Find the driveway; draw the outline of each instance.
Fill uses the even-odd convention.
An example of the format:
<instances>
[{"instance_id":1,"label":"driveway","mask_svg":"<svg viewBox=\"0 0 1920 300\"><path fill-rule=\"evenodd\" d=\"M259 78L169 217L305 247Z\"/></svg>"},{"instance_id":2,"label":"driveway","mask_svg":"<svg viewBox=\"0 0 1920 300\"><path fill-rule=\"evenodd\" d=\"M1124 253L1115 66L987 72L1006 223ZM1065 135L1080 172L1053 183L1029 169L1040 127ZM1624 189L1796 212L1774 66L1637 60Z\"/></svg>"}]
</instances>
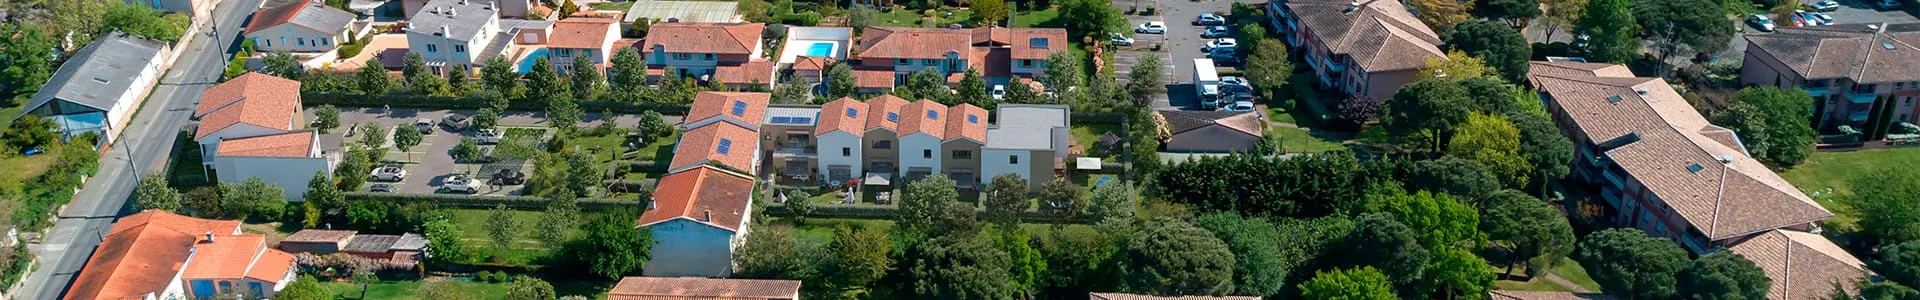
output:
<instances>
[{"instance_id":1,"label":"driveway","mask_svg":"<svg viewBox=\"0 0 1920 300\"><path fill-rule=\"evenodd\" d=\"M1164 107L1159 102L1155 105L1157 109L1199 109L1199 102L1191 84L1194 70L1193 59L1205 57L1200 50L1210 39L1199 37L1203 28L1191 24L1199 15L1209 13L1221 14L1230 10L1232 3L1236 1L1249 4L1264 3L1264 1L1240 0L1206 0L1197 2L1182 1L1175 5L1166 5L1161 7L1168 29L1166 36L1168 50L1171 55L1172 73L1169 77L1168 101Z\"/></svg>"},{"instance_id":2,"label":"driveway","mask_svg":"<svg viewBox=\"0 0 1920 300\"><path fill-rule=\"evenodd\" d=\"M1162 51L1154 51L1154 45L1162 45L1166 42L1167 34L1154 34L1130 33L1135 41L1134 46L1123 47L1114 54L1117 82L1123 85L1128 84L1132 81L1130 72L1142 57L1149 55L1158 55L1162 63L1161 69L1163 81L1172 79L1174 73L1172 61L1163 47ZM1161 6L1157 0L1112 0L1111 3L1122 12L1132 11L1136 3L1143 9L1150 5L1157 7ZM1127 14L1130 26L1136 26L1149 22L1164 22L1162 12L1150 16L1134 14ZM1166 93L1152 96L1152 107L1156 109L1171 109Z\"/></svg>"},{"instance_id":3,"label":"driveway","mask_svg":"<svg viewBox=\"0 0 1920 300\"><path fill-rule=\"evenodd\" d=\"M436 125L434 132L423 137L422 143L404 152L389 147L385 159L391 161L409 162L401 166L409 173L406 179L396 183L388 183L396 186L396 192L405 193L428 194L435 193L451 174L461 173L474 174L484 180L488 174L481 174L485 164L455 163L450 153L463 137L475 136L473 131L448 132L445 127ZM471 110L430 110L363 108L342 108L341 117L342 129L337 129L322 137L323 147L329 151L341 151L345 141L356 140L360 137L343 137L347 124L360 124L372 121L391 134L393 128L413 129L412 123L420 119L427 119L436 122L447 115L454 114L470 117L475 113ZM510 112L501 116L499 124L504 127L548 127L544 112ZM639 122L639 115L615 114L612 118L616 125L623 128L631 128ZM608 119L600 113L586 113L579 125L582 129L595 126ZM520 186L509 186L497 191L483 187L481 195L517 195ZM680 116L667 116L665 120L671 124L681 122ZM523 173L532 166L521 165Z\"/></svg>"},{"instance_id":4,"label":"driveway","mask_svg":"<svg viewBox=\"0 0 1920 300\"><path fill-rule=\"evenodd\" d=\"M330 67L336 71L350 71L357 70L363 66L365 62L374 58L374 56L389 49L406 49L409 47L405 34L378 34L373 37L362 51L353 57L334 62Z\"/></svg>"}]
</instances>

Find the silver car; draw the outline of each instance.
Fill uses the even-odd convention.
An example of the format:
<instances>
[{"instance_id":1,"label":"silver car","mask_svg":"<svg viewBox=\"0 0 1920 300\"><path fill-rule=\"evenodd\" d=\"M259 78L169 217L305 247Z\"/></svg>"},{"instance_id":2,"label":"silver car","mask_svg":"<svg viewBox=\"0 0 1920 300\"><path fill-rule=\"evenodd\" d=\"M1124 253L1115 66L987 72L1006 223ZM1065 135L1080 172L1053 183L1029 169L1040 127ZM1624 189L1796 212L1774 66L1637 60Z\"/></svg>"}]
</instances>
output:
<instances>
[{"instance_id":1,"label":"silver car","mask_svg":"<svg viewBox=\"0 0 1920 300\"><path fill-rule=\"evenodd\" d=\"M407 171L398 166L390 165L388 166L383 166L372 171L370 175L371 179L375 181L387 181L396 182L404 180L407 175Z\"/></svg>"}]
</instances>

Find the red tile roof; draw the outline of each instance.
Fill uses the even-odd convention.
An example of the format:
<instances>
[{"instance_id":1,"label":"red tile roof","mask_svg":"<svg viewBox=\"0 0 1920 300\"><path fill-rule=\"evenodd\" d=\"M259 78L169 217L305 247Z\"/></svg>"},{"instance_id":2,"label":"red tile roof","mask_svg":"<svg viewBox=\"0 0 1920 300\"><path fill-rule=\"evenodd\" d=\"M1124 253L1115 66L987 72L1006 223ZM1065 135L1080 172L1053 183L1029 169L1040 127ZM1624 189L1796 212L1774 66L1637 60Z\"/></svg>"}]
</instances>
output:
<instances>
[{"instance_id":1,"label":"red tile roof","mask_svg":"<svg viewBox=\"0 0 1920 300\"><path fill-rule=\"evenodd\" d=\"M863 126L869 114L867 103L844 97L827 103L822 108L818 122L815 127L815 135L823 135L830 132L839 131L850 133L856 136L862 136L864 132ZM849 111L854 112L849 115Z\"/></svg>"},{"instance_id":2,"label":"red tile roof","mask_svg":"<svg viewBox=\"0 0 1920 300\"><path fill-rule=\"evenodd\" d=\"M947 106L926 99L922 99L903 106L900 110L899 136L904 137L916 133L924 133L932 136L937 139L942 139L946 138L944 119L949 117L945 115Z\"/></svg>"},{"instance_id":3,"label":"red tile roof","mask_svg":"<svg viewBox=\"0 0 1920 300\"><path fill-rule=\"evenodd\" d=\"M945 119L944 131L949 141L965 138L981 144L985 144L987 125L989 116L987 111L979 107L964 103L950 107L944 115Z\"/></svg>"},{"instance_id":4,"label":"red tile roof","mask_svg":"<svg viewBox=\"0 0 1920 300\"><path fill-rule=\"evenodd\" d=\"M618 38L616 29L617 20L604 18L577 17L563 19L555 22L547 40L549 48L594 49L601 49L608 46L610 42Z\"/></svg>"},{"instance_id":5,"label":"red tile roof","mask_svg":"<svg viewBox=\"0 0 1920 300\"><path fill-rule=\"evenodd\" d=\"M241 222L192 218L160 210L148 210L121 218L104 238L96 251L75 279L65 299L96 299L137 298L166 288L176 274L180 273L193 246L210 232L221 238L232 236L236 232Z\"/></svg>"},{"instance_id":6,"label":"red tile roof","mask_svg":"<svg viewBox=\"0 0 1920 300\"><path fill-rule=\"evenodd\" d=\"M867 69L854 69L853 73L855 80L855 87L865 89L890 89L894 88L894 81L895 71L888 69L881 70Z\"/></svg>"},{"instance_id":7,"label":"red tile roof","mask_svg":"<svg viewBox=\"0 0 1920 300\"><path fill-rule=\"evenodd\" d=\"M799 292L802 282L791 280L719 279L685 277L673 278L665 277L625 277L607 295L607 300L703 299L799 299Z\"/></svg>"},{"instance_id":8,"label":"red tile roof","mask_svg":"<svg viewBox=\"0 0 1920 300\"><path fill-rule=\"evenodd\" d=\"M669 167L673 171L686 169L709 163L717 163L750 174L755 172L754 160L757 152L758 135L755 131L730 124L714 123L688 130L681 137ZM726 146L726 153L720 153L722 144Z\"/></svg>"},{"instance_id":9,"label":"red tile roof","mask_svg":"<svg viewBox=\"0 0 1920 300\"><path fill-rule=\"evenodd\" d=\"M1066 51L1070 46L1065 29L1055 28L1022 28L1011 31L1013 37L1011 59L1047 59L1052 53Z\"/></svg>"},{"instance_id":10,"label":"red tile roof","mask_svg":"<svg viewBox=\"0 0 1920 300\"><path fill-rule=\"evenodd\" d=\"M807 71L825 71L827 67L831 64L831 58L823 57L805 56L801 56L796 58L795 62L791 66L792 70Z\"/></svg>"},{"instance_id":11,"label":"red tile roof","mask_svg":"<svg viewBox=\"0 0 1920 300\"><path fill-rule=\"evenodd\" d=\"M260 253L258 258L245 274L246 278L270 282L276 282L286 278L289 272L293 270L295 263L295 255L276 249L266 249Z\"/></svg>"},{"instance_id":12,"label":"red tile roof","mask_svg":"<svg viewBox=\"0 0 1920 300\"><path fill-rule=\"evenodd\" d=\"M211 242L202 242L194 245L194 259L182 274L183 279L195 278L200 279L240 278L246 276L256 254L265 248L265 237L258 235L237 235L233 236L218 236Z\"/></svg>"},{"instance_id":13,"label":"red tile roof","mask_svg":"<svg viewBox=\"0 0 1920 300\"><path fill-rule=\"evenodd\" d=\"M199 139L225 128L243 123L275 130L290 130L297 127L300 109L300 82L258 73L248 73L206 89L195 114L201 119L195 138Z\"/></svg>"},{"instance_id":14,"label":"red tile roof","mask_svg":"<svg viewBox=\"0 0 1920 300\"><path fill-rule=\"evenodd\" d=\"M1490 290L1488 293L1489 299L1496 300L1610 300L1615 298L1603 294L1589 293L1558 292L1552 291L1528 291L1506 290Z\"/></svg>"},{"instance_id":15,"label":"red tile roof","mask_svg":"<svg viewBox=\"0 0 1920 300\"><path fill-rule=\"evenodd\" d=\"M891 131L898 130L901 107L906 106L909 102L898 97L890 95L883 95L867 100L866 104L871 112L867 115L865 125L866 130L883 129ZM896 116L892 119L887 118L890 113Z\"/></svg>"},{"instance_id":16,"label":"red tile roof","mask_svg":"<svg viewBox=\"0 0 1920 300\"><path fill-rule=\"evenodd\" d=\"M971 44L976 47L999 46L1010 45L1012 36L1008 28L996 26L973 28L971 31Z\"/></svg>"},{"instance_id":17,"label":"red tile roof","mask_svg":"<svg viewBox=\"0 0 1920 300\"><path fill-rule=\"evenodd\" d=\"M1862 262L1828 239L1818 234L1782 229L1775 229L1729 246L1726 250L1739 254L1761 268L1772 281L1767 299L1784 299L1797 300L1826 299L1836 284L1850 292L1854 292L1854 285L1867 271Z\"/></svg>"},{"instance_id":18,"label":"red tile roof","mask_svg":"<svg viewBox=\"0 0 1920 300\"><path fill-rule=\"evenodd\" d=\"M972 34L969 30L959 29L900 28L894 27L869 27L862 33L858 44L860 56L864 58L905 59L943 59L948 57L949 53L955 53L965 58L972 46L970 42Z\"/></svg>"},{"instance_id":19,"label":"red tile roof","mask_svg":"<svg viewBox=\"0 0 1920 300\"><path fill-rule=\"evenodd\" d=\"M699 92L682 122L682 126L696 126L707 122L724 120L737 123L745 127L756 130L760 124L771 96L767 93L729 92ZM745 105L738 115L734 114L734 108L741 105Z\"/></svg>"},{"instance_id":20,"label":"red tile roof","mask_svg":"<svg viewBox=\"0 0 1920 300\"><path fill-rule=\"evenodd\" d=\"M730 65L717 66L711 80L716 80L728 84L748 84L765 86L774 83L774 70L777 63L769 61L752 61L739 65Z\"/></svg>"},{"instance_id":21,"label":"red tile roof","mask_svg":"<svg viewBox=\"0 0 1920 300\"><path fill-rule=\"evenodd\" d=\"M643 227L674 219L686 219L709 224L735 232L743 227L750 207L754 179L741 175L707 166L703 166L667 175L659 180L652 199L652 208L643 213L636 225Z\"/></svg>"},{"instance_id":22,"label":"red tile roof","mask_svg":"<svg viewBox=\"0 0 1920 300\"><path fill-rule=\"evenodd\" d=\"M652 24L641 51L647 53L653 52L655 45L665 46L666 51L676 53L752 54L759 44L765 24L756 23L734 24L688 23L663 23Z\"/></svg>"},{"instance_id":23,"label":"red tile roof","mask_svg":"<svg viewBox=\"0 0 1920 300\"><path fill-rule=\"evenodd\" d=\"M1350 1L1292 1L1285 4L1293 14L1304 31L1318 40L1331 52L1348 55L1360 69L1369 72L1418 69L1425 67L1425 60L1429 58L1446 59L1439 46L1443 42L1441 37L1414 16L1409 9L1398 1L1362 1L1359 9L1353 9Z\"/></svg>"},{"instance_id":24,"label":"red tile roof","mask_svg":"<svg viewBox=\"0 0 1920 300\"><path fill-rule=\"evenodd\" d=\"M315 132L308 130L303 130L286 133L224 140L219 144L216 155L221 156L256 157L309 157L313 148Z\"/></svg>"}]
</instances>

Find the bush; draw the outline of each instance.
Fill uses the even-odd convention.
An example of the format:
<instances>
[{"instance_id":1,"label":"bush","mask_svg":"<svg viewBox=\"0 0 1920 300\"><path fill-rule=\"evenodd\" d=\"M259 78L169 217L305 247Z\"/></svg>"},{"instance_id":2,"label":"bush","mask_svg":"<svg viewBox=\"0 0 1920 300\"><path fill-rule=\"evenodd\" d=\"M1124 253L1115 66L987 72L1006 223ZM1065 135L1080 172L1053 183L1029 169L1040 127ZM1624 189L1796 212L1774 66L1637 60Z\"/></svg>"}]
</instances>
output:
<instances>
[{"instance_id":1,"label":"bush","mask_svg":"<svg viewBox=\"0 0 1920 300\"><path fill-rule=\"evenodd\" d=\"M344 59L355 57L363 51L372 38L372 35L368 35L352 42L341 46L337 57Z\"/></svg>"},{"instance_id":2,"label":"bush","mask_svg":"<svg viewBox=\"0 0 1920 300\"><path fill-rule=\"evenodd\" d=\"M782 15L781 20L782 24L802 26L816 26L823 17L819 12L809 11L806 12Z\"/></svg>"},{"instance_id":3,"label":"bush","mask_svg":"<svg viewBox=\"0 0 1920 300\"><path fill-rule=\"evenodd\" d=\"M512 196L492 196L382 193L356 192L348 192L344 195L349 201L362 200L373 200L396 203L421 202L429 202L441 207L454 208L489 209L502 204L510 208L536 210L544 209L547 205L548 199L540 197ZM595 198L582 198L576 200L577 205L584 210L641 209L643 202L632 200Z\"/></svg>"},{"instance_id":4,"label":"bush","mask_svg":"<svg viewBox=\"0 0 1920 300\"><path fill-rule=\"evenodd\" d=\"M490 102L484 97L448 97L426 96L394 93L372 96L349 93L323 92L302 92L303 106L332 105L343 107L382 107L428 109L477 109L491 106ZM616 113L635 114L651 111L656 111L665 114L684 114L688 108L686 104L640 103L605 101L586 101L577 103L584 111L609 110ZM526 111L540 111L546 109L544 101L510 101L509 110Z\"/></svg>"}]
</instances>

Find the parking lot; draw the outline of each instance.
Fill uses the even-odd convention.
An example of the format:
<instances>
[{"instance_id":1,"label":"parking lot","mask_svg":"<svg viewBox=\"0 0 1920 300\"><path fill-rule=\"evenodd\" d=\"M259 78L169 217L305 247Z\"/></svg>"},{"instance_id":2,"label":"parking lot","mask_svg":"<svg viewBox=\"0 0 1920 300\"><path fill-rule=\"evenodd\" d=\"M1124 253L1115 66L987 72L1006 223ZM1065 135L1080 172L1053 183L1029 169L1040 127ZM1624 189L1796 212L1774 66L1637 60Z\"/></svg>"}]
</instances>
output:
<instances>
[{"instance_id":1,"label":"parking lot","mask_svg":"<svg viewBox=\"0 0 1920 300\"><path fill-rule=\"evenodd\" d=\"M1114 55L1117 81L1122 84L1128 84L1132 81L1130 72L1142 57L1146 55L1158 55L1162 63L1162 79L1171 79L1175 73L1173 69L1172 62L1164 48L1159 51L1153 50L1156 45L1165 46L1167 34L1136 33L1131 34L1134 41L1134 46L1128 47L1121 47ZM1137 2L1143 10L1148 5L1162 7L1159 2L1154 0L1112 0L1112 4L1122 12L1130 11ZM1137 26L1149 22L1164 22L1161 12L1151 15L1127 14L1130 26ZM1155 108L1168 108L1166 94L1155 96L1152 102Z\"/></svg>"},{"instance_id":2,"label":"parking lot","mask_svg":"<svg viewBox=\"0 0 1920 300\"><path fill-rule=\"evenodd\" d=\"M463 137L476 136L472 130L449 132L445 126L436 126L433 132L424 136L421 143L404 152L389 147L384 159L399 162L408 175L400 182L369 182L361 191L368 189L375 183L386 183L394 186L394 192L426 194L436 193L451 174L472 174L484 182L491 174L482 174L485 164L455 163L450 153ZM428 110L361 108L343 108L341 112L341 127L321 137L323 148L327 151L342 151L345 142L358 141L360 135L345 136L347 126L373 121L390 135L393 128L414 129L412 125L417 120L429 120L437 124L440 119L450 114L457 114L470 118L475 113L470 110ZM503 127L548 127L544 113L536 112L516 112L502 115L499 125ZM520 186L505 186L498 190L482 185L479 195L517 195ZM639 119L637 115L618 115L613 120L618 127L630 128L636 125ZM582 119L579 126L583 128L597 125L605 119L600 113L588 113ZM676 116L668 116L666 122L676 123L681 120ZM528 171L531 166L519 165L523 172ZM388 145L392 144L390 137Z\"/></svg>"},{"instance_id":3,"label":"parking lot","mask_svg":"<svg viewBox=\"0 0 1920 300\"><path fill-rule=\"evenodd\" d=\"M1191 24L1199 15L1210 13L1223 15L1231 9L1231 4L1236 1L1247 3L1261 3L1265 1L1239 0L1206 0L1196 2L1182 1L1175 5L1162 6L1162 13L1168 28L1166 37L1172 73L1168 78L1169 83L1167 90L1168 99L1164 106L1156 102L1156 109L1199 109L1200 105L1191 85L1194 69L1193 59L1205 57L1201 49L1210 39L1199 37L1203 27Z\"/></svg>"}]
</instances>

